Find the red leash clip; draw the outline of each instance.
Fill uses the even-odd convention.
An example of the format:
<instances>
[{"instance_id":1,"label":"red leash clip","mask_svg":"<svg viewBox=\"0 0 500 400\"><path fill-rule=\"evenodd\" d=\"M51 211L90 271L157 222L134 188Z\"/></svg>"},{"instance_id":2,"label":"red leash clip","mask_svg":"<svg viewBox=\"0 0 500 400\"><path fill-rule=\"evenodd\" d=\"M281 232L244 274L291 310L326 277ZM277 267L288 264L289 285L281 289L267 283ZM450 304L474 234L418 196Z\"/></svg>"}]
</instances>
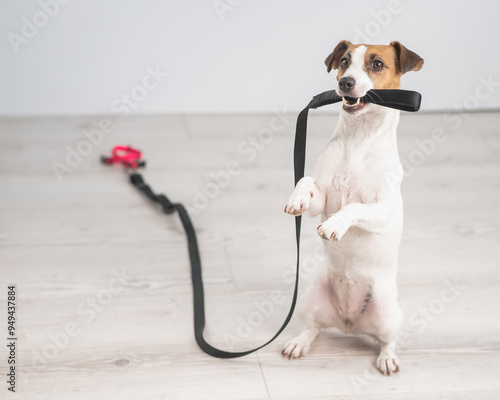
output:
<instances>
[{"instance_id":1,"label":"red leash clip","mask_svg":"<svg viewBox=\"0 0 500 400\"><path fill-rule=\"evenodd\" d=\"M145 166L145 161L141 160L142 156L142 152L141 151L130 146L122 146L118 145L113 148L112 153L112 157L108 157L102 156L101 159L102 163L110 165L116 163L120 163L125 166L134 169Z\"/></svg>"}]
</instances>

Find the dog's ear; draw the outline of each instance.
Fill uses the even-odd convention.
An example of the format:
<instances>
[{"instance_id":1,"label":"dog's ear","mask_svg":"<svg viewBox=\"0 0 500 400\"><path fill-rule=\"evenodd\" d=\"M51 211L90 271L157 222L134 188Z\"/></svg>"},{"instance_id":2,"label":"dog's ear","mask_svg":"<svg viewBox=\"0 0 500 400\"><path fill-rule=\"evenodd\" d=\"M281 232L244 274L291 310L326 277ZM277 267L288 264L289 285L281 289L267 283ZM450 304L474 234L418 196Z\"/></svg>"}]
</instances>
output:
<instances>
[{"instance_id":1,"label":"dog's ear","mask_svg":"<svg viewBox=\"0 0 500 400\"><path fill-rule=\"evenodd\" d=\"M352 45L352 43L348 41L344 40L337 45L331 54L327 57L325 61L325 65L327 66L327 72L329 72L333 69L338 69L340 60L342 56L350 45Z\"/></svg>"},{"instance_id":2,"label":"dog's ear","mask_svg":"<svg viewBox=\"0 0 500 400\"><path fill-rule=\"evenodd\" d=\"M389 44L393 46L396 52L397 62L398 67L400 72L403 74L410 71L419 71L422 67L424 63L423 59L415 53L409 50L397 41L394 41Z\"/></svg>"}]
</instances>

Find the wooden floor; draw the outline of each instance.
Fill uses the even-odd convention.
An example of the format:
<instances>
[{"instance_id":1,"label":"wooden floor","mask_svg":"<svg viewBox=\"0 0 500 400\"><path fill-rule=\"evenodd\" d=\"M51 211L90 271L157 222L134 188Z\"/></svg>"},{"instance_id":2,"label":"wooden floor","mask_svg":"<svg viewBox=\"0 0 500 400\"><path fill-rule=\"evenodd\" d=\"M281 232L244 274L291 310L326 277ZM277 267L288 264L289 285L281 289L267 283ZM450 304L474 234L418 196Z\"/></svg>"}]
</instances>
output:
<instances>
[{"instance_id":1,"label":"wooden floor","mask_svg":"<svg viewBox=\"0 0 500 400\"><path fill-rule=\"evenodd\" d=\"M104 134L102 143L86 145L83 130L95 129L103 117L48 118L2 118L0 122L0 348L1 398L38 400L79 399L168 400L187 399L304 400L349 399L500 399L500 150L499 113L482 113L462 116L431 114L402 115L399 133L401 155L408 175L404 182L405 224L399 263L399 295L405 318L399 353L401 374L384 378L374 367L378 348L370 338L345 336L335 330L322 332L305 359L290 361L280 356L281 346L301 330L295 318L275 342L254 354L235 360L214 359L201 352L194 342L189 265L184 234L176 216L164 216L130 185L122 168L101 165L98 158L116 144L130 144L142 148L148 163L144 176L153 188L190 207L201 247L206 294L207 336L213 344L229 350L243 350L262 343L273 335L286 316L291 298L295 257L293 218L282 212L293 185L291 157L295 116L287 114L278 124L272 115L248 116L171 116L131 117L113 123L113 132ZM17 285L17 395L7 393L6 305L8 284ZM321 240L314 231L319 221L306 218L303 229L303 287L321 260ZM310 122L308 165L310 169L332 132L337 116L315 113ZM66 164L66 156L74 167L58 180L52 163ZM79 160L67 154L76 149L87 154ZM438 144L431 134L437 129L445 131ZM210 183L216 173L220 184Z\"/></svg>"}]
</instances>

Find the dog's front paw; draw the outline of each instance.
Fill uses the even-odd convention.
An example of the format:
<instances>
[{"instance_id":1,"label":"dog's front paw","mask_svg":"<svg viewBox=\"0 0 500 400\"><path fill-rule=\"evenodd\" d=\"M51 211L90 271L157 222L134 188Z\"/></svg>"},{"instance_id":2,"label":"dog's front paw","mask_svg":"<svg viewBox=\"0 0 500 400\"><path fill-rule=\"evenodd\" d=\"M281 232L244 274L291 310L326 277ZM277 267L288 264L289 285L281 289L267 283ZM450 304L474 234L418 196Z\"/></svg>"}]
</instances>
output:
<instances>
[{"instance_id":1,"label":"dog's front paw","mask_svg":"<svg viewBox=\"0 0 500 400\"><path fill-rule=\"evenodd\" d=\"M308 190L301 190L299 191L294 191L290 197L285 207L284 212L296 216L300 215L304 212L309 209L310 201L313 196L313 192Z\"/></svg>"},{"instance_id":2,"label":"dog's front paw","mask_svg":"<svg viewBox=\"0 0 500 400\"><path fill-rule=\"evenodd\" d=\"M377 368L385 375L392 375L392 373L399 372L400 368L399 361L394 352L390 351L391 352L382 352L379 356L377 360Z\"/></svg>"},{"instance_id":3,"label":"dog's front paw","mask_svg":"<svg viewBox=\"0 0 500 400\"><path fill-rule=\"evenodd\" d=\"M317 231L319 235L323 238L327 240L332 240L339 241L344 235L347 231L351 225L345 218L342 218L339 214L335 214L318 226Z\"/></svg>"}]
</instances>

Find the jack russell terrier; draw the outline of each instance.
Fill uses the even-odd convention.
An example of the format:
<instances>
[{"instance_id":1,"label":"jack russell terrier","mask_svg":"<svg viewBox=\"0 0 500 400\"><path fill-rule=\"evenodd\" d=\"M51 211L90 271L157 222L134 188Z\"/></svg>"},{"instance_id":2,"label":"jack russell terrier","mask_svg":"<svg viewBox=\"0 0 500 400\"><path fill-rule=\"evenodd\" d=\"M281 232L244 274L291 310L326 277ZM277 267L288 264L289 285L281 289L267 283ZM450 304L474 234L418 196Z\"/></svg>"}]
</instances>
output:
<instances>
[{"instance_id":1,"label":"jack russell terrier","mask_svg":"<svg viewBox=\"0 0 500 400\"><path fill-rule=\"evenodd\" d=\"M285 208L285 212L297 216L308 210L310 216L322 215L322 222L316 230L325 241L326 259L325 267L318 272L301 299L298 309L298 316L304 327L301 334L287 343L281 353L291 359L305 355L311 344L322 328L336 327L344 333L371 335L380 342L380 354L377 360L377 367L384 375L399 371L400 363L395 353L398 334L403 321L403 313L397 301L397 259L403 224L403 206L400 188L403 172L398 154L396 133L400 111L360 101L369 89L399 89L401 76L407 72L420 70L425 60L396 41L387 45L354 45L348 41L341 41L325 61L327 71L338 70L336 92L343 97L343 104L333 136L317 162L313 176L303 177L296 186Z\"/></svg>"}]
</instances>

